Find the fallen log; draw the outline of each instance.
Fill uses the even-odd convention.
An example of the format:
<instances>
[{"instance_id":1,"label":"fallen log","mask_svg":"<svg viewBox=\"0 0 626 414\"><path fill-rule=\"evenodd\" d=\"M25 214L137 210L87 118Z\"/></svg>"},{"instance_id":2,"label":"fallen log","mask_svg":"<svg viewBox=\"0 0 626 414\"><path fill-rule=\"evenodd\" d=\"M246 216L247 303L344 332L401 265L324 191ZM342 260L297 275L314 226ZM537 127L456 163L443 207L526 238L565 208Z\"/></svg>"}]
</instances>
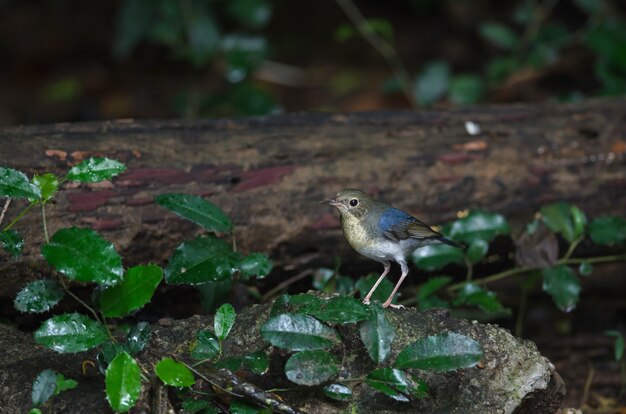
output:
<instances>
[{"instance_id":1,"label":"fallen log","mask_svg":"<svg viewBox=\"0 0 626 414\"><path fill-rule=\"evenodd\" d=\"M51 171L63 175L69 167L90 156L105 156L125 162L129 169L114 181L90 185L65 184L55 203L47 208L50 233L70 225L95 228L116 245L128 265L151 262L162 263L182 240L191 238L199 230L152 203L154 195L170 192L192 193L208 197L233 217L238 248L244 251L265 251L288 269L303 266L312 258L321 257L328 266L336 255L352 260L357 258L339 235L337 216L316 203L345 187L361 187L433 224L452 219L459 210L479 207L502 213L521 225L540 205L555 200L570 200L592 215L622 213L626 204L626 99L620 98L567 105L551 104L472 107L443 111L284 115L260 118L199 121L120 121L7 128L0 130L0 165L19 169L31 174ZM16 262L3 253L0 266L5 282L0 289L0 297L13 297L25 282L48 274L49 267L42 265L38 249L43 240L40 216L32 213L16 226L27 242L23 260ZM11 206L7 219L13 218L21 206L18 199Z\"/></svg>"}]
</instances>

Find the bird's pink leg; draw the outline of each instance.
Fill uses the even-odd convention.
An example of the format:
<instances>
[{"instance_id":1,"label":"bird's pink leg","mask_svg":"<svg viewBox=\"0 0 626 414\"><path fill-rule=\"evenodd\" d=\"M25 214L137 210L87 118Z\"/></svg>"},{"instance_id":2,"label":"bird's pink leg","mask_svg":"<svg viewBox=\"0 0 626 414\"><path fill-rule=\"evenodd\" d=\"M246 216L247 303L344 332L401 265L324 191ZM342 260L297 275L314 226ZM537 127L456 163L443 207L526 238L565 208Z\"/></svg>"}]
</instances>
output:
<instances>
[{"instance_id":1,"label":"bird's pink leg","mask_svg":"<svg viewBox=\"0 0 626 414\"><path fill-rule=\"evenodd\" d=\"M408 274L409 270L407 265L403 262L399 262L401 266L402 273L400 278L394 288L388 299L381 305L385 308L390 307L398 309L404 308L404 305L395 305L391 303L401 284Z\"/></svg>"},{"instance_id":2,"label":"bird's pink leg","mask_svg":"<svg viewBox=\"0 0 626 414\"><path fill-rule=\"evenodd\" d=\"M365 304L369 304L372 295L376 289L388 273L390 270L391 265L390 262L385 262L383 263L384 267L384 271L371 289L363 300L364 305Z\"/></svg>"}]
</instances>

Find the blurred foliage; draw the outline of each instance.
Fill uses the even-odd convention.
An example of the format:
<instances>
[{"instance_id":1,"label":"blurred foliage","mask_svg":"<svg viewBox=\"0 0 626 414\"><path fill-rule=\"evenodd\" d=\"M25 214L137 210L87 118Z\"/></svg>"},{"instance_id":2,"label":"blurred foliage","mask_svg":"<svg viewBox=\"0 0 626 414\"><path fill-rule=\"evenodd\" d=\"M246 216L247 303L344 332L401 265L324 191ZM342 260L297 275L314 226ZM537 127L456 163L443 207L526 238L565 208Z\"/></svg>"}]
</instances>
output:
<instances>
[{"instance_id":1,"label":"blurred foliage","mask_svg":"<svg viewBox=\"0 0 626 414\"><path fill-rule=\"evenodd\" d=\"M419 70L391 68L394 77L383 82L382 93L395 94L403 90L413 105L424 107L443 101L461 105L487 101L498 91L517 79L528 75L545 76L573 49L590 55L595 89L580 91L576 85L567 85L573 90L561 94L560 100L580 100L585 94L616 95L626 93L626 27L612 0L520 0L511 6L508 18L489 6L481 14L494 16L467 30L474 32L466 44L481 43L486 48L487 58L471 72L460 70L444 54L424 63ZM124 0L118 14L113 54L119 59L126 59L142 44L151 43L166 49L173 58L186 62L196 70L210 70L222 73L222 80L216 92L194 91L181 92L174 102L174 111L182 116L191 117L238 115L262 115L280 112L280 107L272 93L251 80L251 75L271 55L272 45L266 29L275 9L273 0L233 0L226 2L211 2L204 0ZM347 19L335 28L334 38L337 43L357 41L363 36L372 36L395 47L401 33L392 20L377 16L362 17L362 21ZM417 20L427 16L435 17L446 8L433 0L410 0L409 4ZM45 94L47 101L63 101L80 92L70 81L59 81L58 85L52 85ZM330 90L342 95L368 84L359 81L357 85L342 92L329 83ZM400 76L403 72L416 74L408 83ZM400 62L407 57L397 56Z\"/></svg>"},{"instance_id":2,"label":"blurred foliage","mask_svg":"<svg viewBox=\"0 0 626 414\"><path fill-rule=\"evenodd\" d=\"M447 62L433 61L424 65L415 78L415 92L417 101L426 106L445 98L456 105L480 102L485 98L485 91L496 90L517 74L527 71L539 73L557 65L564 54L578 48L590 54L593 60L593 76L599 86L596 93L600 95L618 95L626 93L626 24L612 9L616 7L610 1L596 0L572 0L573 6L577 8L577 12L585 16L584 23L578 26L565 23L553 11L560 4L566 1L548 0L540 2L533 0L523 0L518 3L509 21L484 21L476 31L486 44L491 46L490 57L485 63L481 73L454 73ZM582 95L573 89L564 99L577 101Z\"/></svg>"},{"instance_id":3,"label":"blurred foliage","mask_svg":"<svg viewBox=\"0 0 626 414\"><path fill-rule=\"evenodd\" d=\"M225 82L221 93L213 95L204 92L182 93L176 100L174 109L181 115L191 117L223 115L262 115L277 112L278 107L272 95L261 89L250 81L250 73L261 65L268 55L269 51L267 38L258 32L268 24L273 10L271 0L230 0L226 2L210 2L203 0L126 0L118 12L116 34L113 51L116 58L126 60L141 43L151 43L166 48L174 59L185 61L197 71L214 65L222 74Z\"/></svg>"}]
</instances>

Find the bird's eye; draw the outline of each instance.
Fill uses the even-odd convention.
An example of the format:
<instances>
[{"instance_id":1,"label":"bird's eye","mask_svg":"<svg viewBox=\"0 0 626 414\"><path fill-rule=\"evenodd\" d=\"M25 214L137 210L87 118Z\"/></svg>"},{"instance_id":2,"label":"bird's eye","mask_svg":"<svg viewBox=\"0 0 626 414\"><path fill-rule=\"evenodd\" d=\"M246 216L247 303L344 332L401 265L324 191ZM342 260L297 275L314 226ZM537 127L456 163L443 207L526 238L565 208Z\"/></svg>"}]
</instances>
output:
<instances>
[{"instance_id":1,"label":"bird's eye","mask_svg":"<svg viewBox=\"0 0 626 414\"><path fill-rule=\"evenodd\" d=\"M351 205L349 206L355 207L357 206L359 202L358 199L351 199L349 203Z\"/></svg>"}]
</instances>

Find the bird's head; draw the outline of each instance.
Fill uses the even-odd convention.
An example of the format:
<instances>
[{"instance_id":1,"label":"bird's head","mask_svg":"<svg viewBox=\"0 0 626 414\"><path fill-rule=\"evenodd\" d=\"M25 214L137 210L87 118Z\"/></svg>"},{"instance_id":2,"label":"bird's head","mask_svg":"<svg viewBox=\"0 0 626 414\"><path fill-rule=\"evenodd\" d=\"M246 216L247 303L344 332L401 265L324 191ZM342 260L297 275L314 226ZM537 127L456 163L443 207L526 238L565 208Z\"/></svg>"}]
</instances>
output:
<instances>
[{"instance_id":1,"label":"bird's head","mask_svg":"<svg viewBox=\"0 0 626 414\"><path fill-rule=\"evenodd\" d=\"M345 189L337 193L336 196L328 200L321 201L322 204L327 204L336 207L340 212L343 217L352 216L360 218L368 212L376 201L362 190L356 189Z\"/></svg>"}]
</instances>

